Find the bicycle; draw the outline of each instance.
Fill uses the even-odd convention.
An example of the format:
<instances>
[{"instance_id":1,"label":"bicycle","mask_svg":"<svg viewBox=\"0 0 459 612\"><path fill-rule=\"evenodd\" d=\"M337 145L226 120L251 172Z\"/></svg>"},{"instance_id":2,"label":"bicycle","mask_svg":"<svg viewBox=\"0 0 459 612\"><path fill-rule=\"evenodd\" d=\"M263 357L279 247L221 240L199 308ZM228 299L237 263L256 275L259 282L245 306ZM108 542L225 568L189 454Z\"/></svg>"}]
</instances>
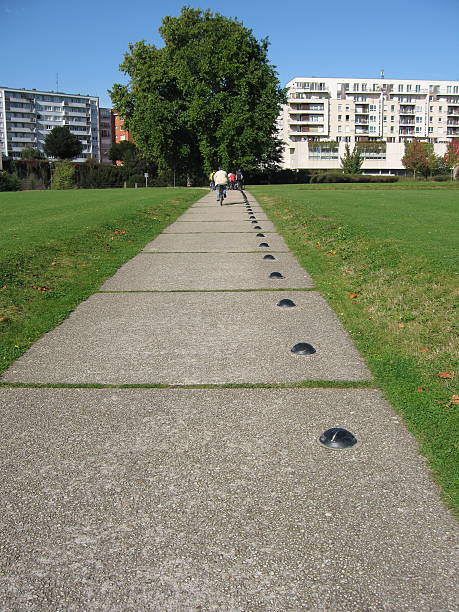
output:
<instances>
[{"instance_id":1,"label":"bicycle","mask_svg":"<svg viewBox=\"0 0 459 612\"><path fill-rule=\"evenodd\" d=\"M226 186L222 184L220 184L216 186L217 190L218 190L217 201L221 201L220 202L221 207L223 204L223 200L226 196Z\"/></svg>"}]
</instances>

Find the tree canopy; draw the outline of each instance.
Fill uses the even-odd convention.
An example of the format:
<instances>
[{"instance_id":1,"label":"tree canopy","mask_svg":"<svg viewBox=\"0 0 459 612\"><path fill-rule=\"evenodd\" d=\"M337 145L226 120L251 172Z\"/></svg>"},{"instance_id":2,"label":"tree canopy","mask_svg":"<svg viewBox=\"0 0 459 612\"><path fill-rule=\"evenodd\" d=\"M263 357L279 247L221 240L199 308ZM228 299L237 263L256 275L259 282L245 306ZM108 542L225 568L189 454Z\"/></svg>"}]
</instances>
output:
<instances>
[{"instance_id":1,"label":"tree canopy","mask_svg":"<svg viewBox=\"0 0 459 612\"><path fill-rule=\"evenodd\" d=\"M61 159L72 159L79 156L83 150L83 146L80 140L75 135L71 133L69 128L65 126L60 127L56 127L46 136L44 144L44 150L47 156L54 157Z\"/></svg>"},{"instance_id":2,"label":"tree canopy","mask_svg":"<svg viewBox=\"0 0 459 612\"><path fill-rule=\"evenodd\" d=\"M268 62L268 40L258 41L250 30L237 20L227 18L217 13L184 7L178 17L165 16L159 30L165 45L159 48L141 41L130 45L120 69L131 77L128 85L115 84L110 92L114 106L125 120L125 125L143 156L158 163L160 170L173 169L194 173L207 172L222 164L227 168L241 167L246 170L275 162L279 159L279 142L276 136L276 123L281 103L285 102L285 92L280 88L275 68Z\"/></svg>"}]
</instances>

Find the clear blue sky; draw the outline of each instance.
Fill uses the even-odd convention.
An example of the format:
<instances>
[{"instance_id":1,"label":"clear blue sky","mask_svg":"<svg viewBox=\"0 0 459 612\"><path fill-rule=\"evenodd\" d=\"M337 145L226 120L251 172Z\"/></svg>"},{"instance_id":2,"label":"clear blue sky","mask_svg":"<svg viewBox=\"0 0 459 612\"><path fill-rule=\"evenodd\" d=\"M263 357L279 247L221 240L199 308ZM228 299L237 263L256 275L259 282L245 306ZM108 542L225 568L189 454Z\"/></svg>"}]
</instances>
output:
<instances>
[{"instance_id":1,"label":"clear blue sky","mask_svg":"<svg viewBox=\"0 0 459 612\"><path fill-rule=\"evenodd\" d=\"M287 3L270 0L237 0L232 2L189 2L190 6L210 9L229 17L236 17L252 30L258 39L268 37L270 41L269 59L277 68L282 86L295 76L362 77L377 77L382 67L388 80L399 78L459 80L459 0L385 0L378 2L363 0L291 0ZM178 15L185 2L145 0L0 0L0 86L56 90L56 74L59 74L59 91L100 96L101 106L111 106L107 90L116 82L127 82L118 67L129 44L143 39L158 46L163 45L158 30L164 15Z\"/></svg>"}]
</instances>

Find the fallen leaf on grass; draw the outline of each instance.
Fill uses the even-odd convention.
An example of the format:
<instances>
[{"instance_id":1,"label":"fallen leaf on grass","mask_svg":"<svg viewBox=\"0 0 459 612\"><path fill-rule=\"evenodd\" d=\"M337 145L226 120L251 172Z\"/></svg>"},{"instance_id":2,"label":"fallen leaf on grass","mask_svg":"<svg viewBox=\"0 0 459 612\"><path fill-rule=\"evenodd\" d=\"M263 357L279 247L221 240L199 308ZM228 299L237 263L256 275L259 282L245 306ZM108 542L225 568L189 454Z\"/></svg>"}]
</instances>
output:
<instances>
[{"instance_id":1,"label":"fallen leaf on grass","mask_svg":"<svg viewBox=\"0 0 459 612\"><path fill-rule=\"evenodd\" d=\"M428 390L428 388L424 387L420 387L416 390L419 392L429 391Z\"/></svg>"},{"instance_id":2,"label":"fallen leaf on grass","mask_svg":"<svg viewBox=\"0 0 459 612\"><path fill-rule=\"evenodd\" d=\"M401 329L405 327L405 324L403 323L399 323L398 326L399 329Z\"/></svg>"},{"instance_id":3,"label":"fallen leaf on grass","mask_svg":"<svg viewBox=\"0 0 459 612\"><path fill-rule=\"evenodd\" d=\"M358 297L358 294L354 293L351 293L348 295L349 299L354 299Z\"/></svg>"},{"instance_id":4,"label":"fallen leaf on grass","mask_svg":"<svg viewBox=\"0 0 459 612\"><path fill-rule=\"evenodd\" d=\"M452 379L455 377L455 373L453 372L439 372L437 376L443 379Z\"/></svg>"},{"instance_id":5,"label":"fallen leaf on grass","mask_svg":"<svg viewBox=\"0 0 459 612\"><path fill-rule=\"evenodd\" d=\"M32 286L32 288L42 292L52 291L50 287L42 286Z\"/></svg>"},{"instance_id":6,"label":"fallen leaf on grass","mask_svg":"<svg viewBox=\"0 0 459 612\"><path fill-rule=\"evenodd\" d=\"M336 255L336 251L335 250L331 250L326 253L328 255Z\"/></svg>"},{"instance_id":7,"label":"fallen leaf on grass","mask_svg":"<svg viewBox=\"0 0 459 612\"><path fill-rule=\"evenodd\" d=\"M126 231L118 230L113 233L116 235L125 235L126 233Z\"/></svg>"},{"instance_id":8,"label":"fallen leaf on grass","mask_svg":"<svg viewBox=\"0 0 459 612\"><path fill-rule=\"evenodd\" d=\"M426 347L423 348L422 349L421 347L420 352L424 353L429 351L430 349Z\"/></svg>"},{"instance_id":9,"label":"fallen leaf on grass","mask_svg":"<svg viewBox=\"0 0 459 612\"><path fill-rule=\"evenodd\" d=\"M448 405L455 405L459 404L459 395L453 395Z\"/></svg>"}]
</instances>

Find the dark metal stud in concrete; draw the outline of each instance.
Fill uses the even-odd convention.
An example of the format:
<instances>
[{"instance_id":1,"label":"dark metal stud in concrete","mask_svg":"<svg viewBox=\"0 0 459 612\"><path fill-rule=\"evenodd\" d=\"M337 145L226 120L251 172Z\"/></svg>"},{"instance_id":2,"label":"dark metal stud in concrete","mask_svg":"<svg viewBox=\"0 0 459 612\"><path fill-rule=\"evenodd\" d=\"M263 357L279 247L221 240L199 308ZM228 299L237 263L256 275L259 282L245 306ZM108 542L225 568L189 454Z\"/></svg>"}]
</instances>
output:
<instances>
[{"instance_id":1,"label":"dark metal stud in concrete","mask_svg":"<svg viewBox=\"0 0 459 612\"><path fill-rule=\"evenodd\" d=\"M265 234L261 233L257 233L256 237L265 237Z\"/></svg>"},{"instance_id":2,"label":"dark metal stud in concrete","mask_svg":"<svg viewBox=\"0 0 459 612\"><path fill-rule=\"evenodd\" d=\"M269 254L263 257L264 260L274 260L276 259L273 255Z\"/></svg>"},{"instance_id":3,"label":"dark metal stud in concrete","mask_svg":"<svg viewBox=\"0 0 459 612\"><path fill-rule=\"evenodd\" d=\"M261 243L257 246L262 247L269 247L269 244L264 242L265 243Z\"/></svg>"},{"instance_id":4,"label":"dark metal stud in concrete","mask_svg":"<svg viewBox=\"0 0 459 612\"><path fill-rule=\"evenodd\" d=\"M269 276L269 278L274 279L279 279L286 278L281 274L283 273L277 272L272 272Z\"/></svg>"},{"instance_id":5,"label":"dark metal stud in concrete","mask_svg":"<svg viewBox=\"0 0 459 612\"><path fill-rule=\"evenodd\" d=\"M261 226L257 225L252 229L254 229L261 230L262 228Z\"/></svg>"},{"instance_id":6,"label":"dark metal stud in concrete","mask_svg":"<svg viewBox=\"0 0 459 612\"><path fill-rule=\"evenodd\" d=\"M281 299L277 304L277 306L284 308L286 308L295 307L296 305L292 300L288 299Z\"/></svg>"},{"instance_id":7,"label":"dark metal stud in concrete","mask_svg":"<svg viewBox=\"0 0 459 612\"><path fill-rule=\"evenodd\" d=\"M253 215L251 215L250 214L249 219L255 219L257 218Z\"/></svg>"},{"instance_id":8,"label":"dark metal stud in concrete","mask_svg":"<svg viewBox=\"0 0 459 612\"><path fill-rule=\"evenodd\" d=\"M349 431L345 429L341 428L330 428L321 435L319 439L320 443L328 448L333 449L343 449L348 448L354 446L357 442L357 440L353 434Z\"/></svg>"},{"instance_id":9,"label":"dark metal stud in concrete","mask_svg":"<svg viewBox=\"0 0 459 612\"><path fill-rule=\"evenodd\" d=\"M316 353L316 350L311 344L307 343L297 343L291 350L291 352L296 354L303 355L308 355Z\"/></svg>"},{"instance_id":10,"label":"dark metal stud in concrete","mask_svg":"<svg viewBox=\"0 0 459 612\"><path fill-rule=\"evenodd\" d=\"M255 221L251 221L252 224L256 224L259 222Z\"/></svg>"}]
</instances>

